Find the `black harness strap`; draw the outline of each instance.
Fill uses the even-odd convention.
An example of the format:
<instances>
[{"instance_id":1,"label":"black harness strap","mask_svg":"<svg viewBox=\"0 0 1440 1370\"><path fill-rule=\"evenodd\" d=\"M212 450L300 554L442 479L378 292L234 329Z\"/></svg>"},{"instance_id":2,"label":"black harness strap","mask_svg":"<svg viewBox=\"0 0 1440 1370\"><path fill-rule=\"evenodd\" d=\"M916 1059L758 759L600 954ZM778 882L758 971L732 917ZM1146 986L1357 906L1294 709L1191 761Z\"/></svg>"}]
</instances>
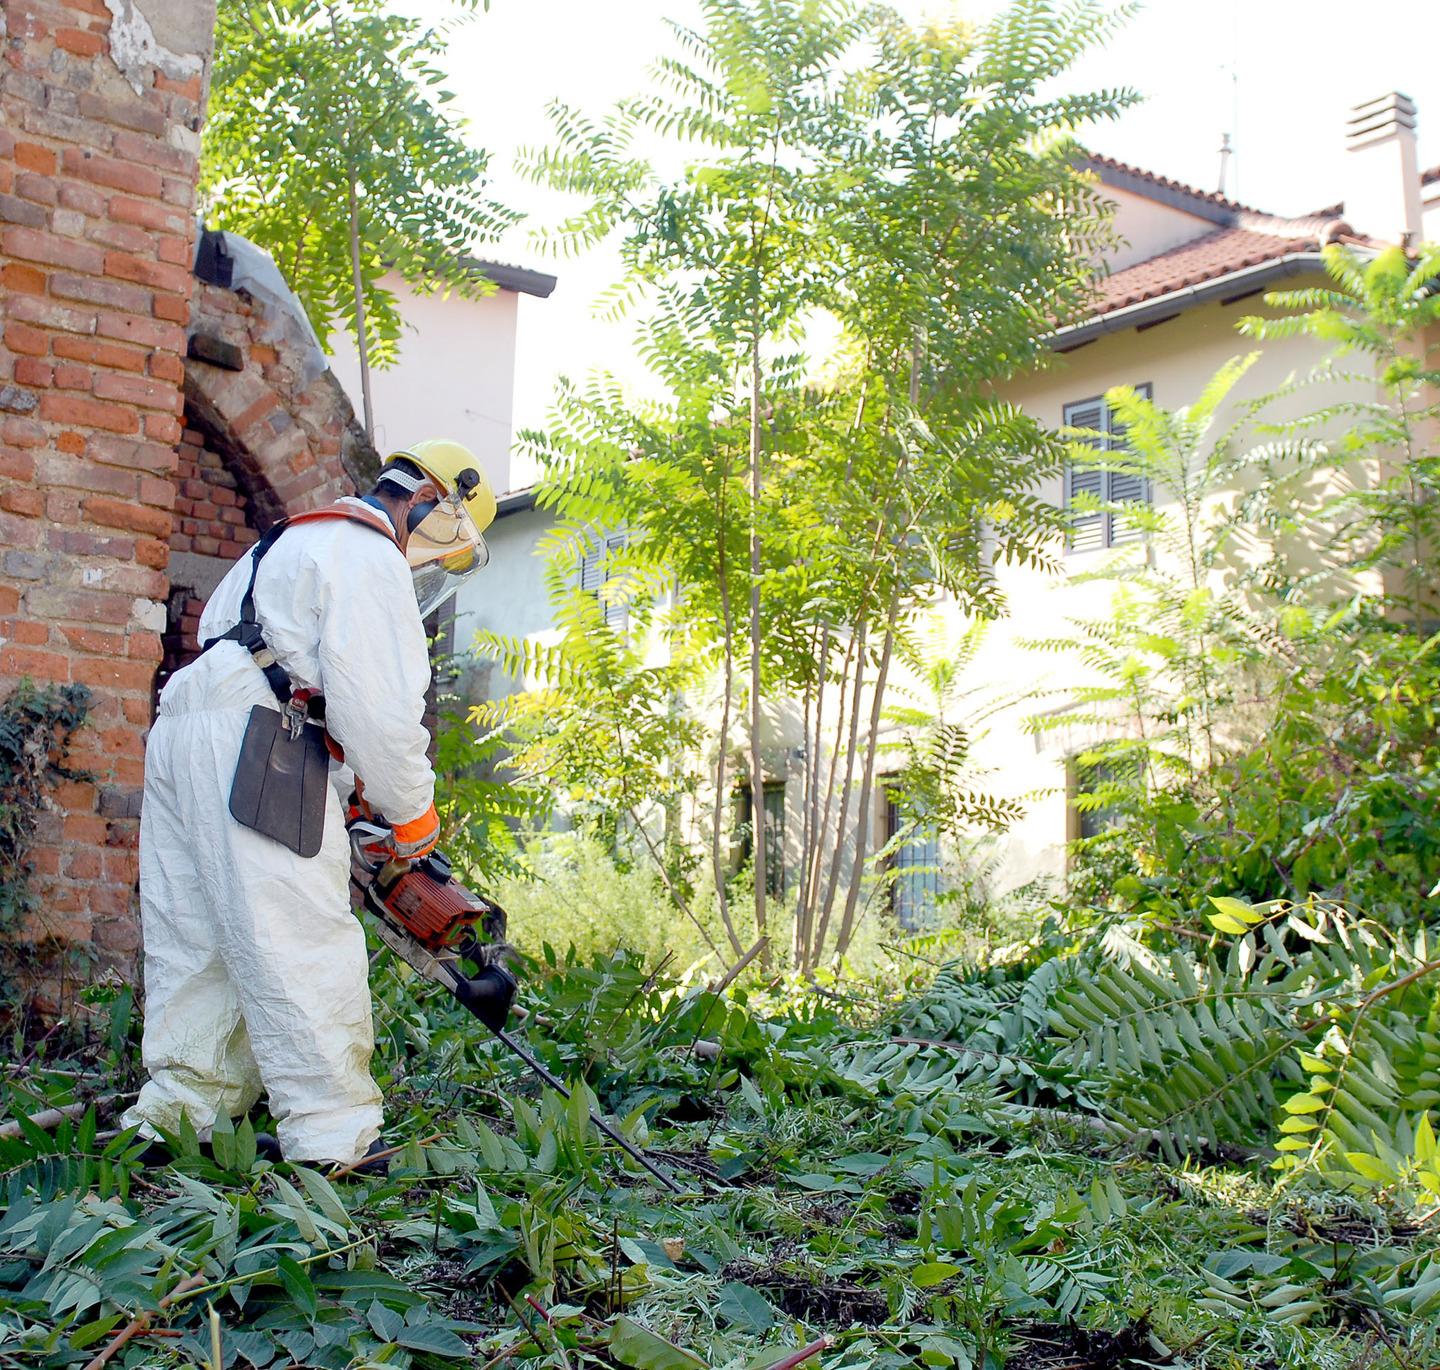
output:
<instances>
[{"instance_id":1,"label":"black harness strap","mask_svg":"<svg viewBox=\"0 0 1440 1370\"><path fill-rule=\"evenodd\" d=\"M289 704L293 691L292 683L265 640L255 611L254 594L260 562L288 526L288 520L281 520L269 529L253 548L250 578L242 600L240 621L225 633L209 639L202 646L202 654L220 642L235 641L248 651L263 674L282 708Z\"/></svg>"}]
</instances>

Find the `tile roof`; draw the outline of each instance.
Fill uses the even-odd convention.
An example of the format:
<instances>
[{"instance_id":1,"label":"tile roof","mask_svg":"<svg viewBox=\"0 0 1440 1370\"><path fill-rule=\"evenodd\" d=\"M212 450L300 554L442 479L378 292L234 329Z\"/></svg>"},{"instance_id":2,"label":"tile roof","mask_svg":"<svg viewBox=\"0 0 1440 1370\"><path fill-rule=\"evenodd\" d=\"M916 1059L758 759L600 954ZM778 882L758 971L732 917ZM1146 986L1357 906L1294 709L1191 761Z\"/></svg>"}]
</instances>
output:
<instances>
[{"instance_id":1,"label":"tile roof","mask_svg":"<svg viewBox=\"0 0 1440 1370\"><path fill-rule=\"evenodd\" d=\"M1107 179L1106 172L1115 173L1117 177L1136 180L1162 191L1222 210L1237 212L1247 211L1248 207L1229 199L1217 192L1207 192L1178 181L1100 154L1087 153L1084 158L1085 164L1097 170L1103 179Z\"/></svg>"},{"instance_id":2,"label":"tile roof","mask_svg":"<svg viewBox=\"0 0 1440 1370\"><path fill-rule=\"evenodd\" d=\"M1193 240L1098 280L1092 315L1102 315L1302 251L1319 251L1320 235L1295 236L1240 227L1219 227Z\"/></svg>"},{"instance_id":3,"label":"tile roof","mask_svg":"<svg viewBox=\"0 0 1440 1370\"><path fill-rule=\"evenodd\" d=\"M1334 205L1302 218L1287 218L1248 207L1227 198L1097 154L1086 154L1084 161L1104 185L1163 203L1211 224L1211 228L1185 243L1096 280L1093 302L1085 317L1093 323L1073 326L1061 334L1090 333L1094 320L1235 274L1255 269L1275 275L1271 265L1301 253L1317 253L1324 244L1336 240L1368 245L1369 240L1355 236L1341 217L1342 205ZM1424 173L1423 180L1440 180L1440 166Z\"/></svg>"}]
</instances>

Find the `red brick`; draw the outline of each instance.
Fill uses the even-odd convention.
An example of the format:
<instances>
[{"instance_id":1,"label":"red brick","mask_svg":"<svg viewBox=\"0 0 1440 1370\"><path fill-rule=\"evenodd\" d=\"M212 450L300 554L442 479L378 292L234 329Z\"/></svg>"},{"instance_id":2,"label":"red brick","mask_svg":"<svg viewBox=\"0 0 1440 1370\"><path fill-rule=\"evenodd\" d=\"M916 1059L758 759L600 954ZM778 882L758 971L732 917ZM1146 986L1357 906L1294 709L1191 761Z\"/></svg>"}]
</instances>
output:
<instances>
[{"instance_id":1,"label":"red brick","mask_svg":"<svg viewBox=\"0 0 1440 1370\"><path fill-rule=\"evenodd\" d=\"M42 485L133 498L138 486L138 478L132 470L115 469L73 456L47 452L40 457L37 468L38 479Z\"/></svg>"},{"instance_id":2,"label":"red brick","mask_svg":"<svg viewBox=\"0 0 1440 1370\"><path fill-rule=\"evenodd\" d=\"M141 315L148 313L151 307L151 292L140 286L113 279L75 275L57 271L51 276L50 288L52 295L61 298L81 301Z\"/></svg>"},{"instance_id":3,"label":"red brick","mask_svg":"<svg viewBox=\"0 0 1440 1370\"><path fill-rule=\"evenodd\" d=\"M150 355L149 362L149 372L153 377L178 385L182 383L184 378L184 368L179 356L158 351ZM191 435L187 432L184 436L184 440L189 441ZM197 445L200 440L196 433L195 438Z\"/></svg>"},{"instance_id":4,"label":"red brick","mask_svg":"<svg viewBox=\"0 0 1440 1370\"><path fill-rule=\"evenodd\" d=\"M250 361L259 366L273 365L278 359L278 354L275 348L267 344L259 343L253 343L250 349Z\"/></svg>"},{"instance_id":5,"label":"red brick","mask_svg":"<svg viewBox=\"0 0 1440 1370\"><path fill-rule=\"evenodd\" d=\"M13 487L0 494L0 509L28 518L39 518L44 510L44 500L40 491L24 487Z\"/></svg>"},{"instance_id":6,"label":"red brick","mask_svg":"<svg viewBox=\"0 0 1440 1370\"><path fill-rule=\"evenodd\" d=\"M155 170L77 148L67 148L64 153L63 162L65 172L81 179L139 196L158 197L162 191L163 179Z\"/></svg>"},{"instance_id":7,"label":"red brick","mask_svg":"<svg viewBox=\"0 0 1440 1370\"><path fill-rule=\"evenodd\" d=\"M106 632L92 628L76 626L66 626L59 629L67 644L77 651L99 655L124 655L126 638L121 632Z\"/></svg>"},{"instance_id":8,"label":"red brick","mask_svg":"<svg viewBox=\"0 0 1440 1370\"><path fill-rule=\"evenodd\" d=\"M44 295L46 288L46 274L36 268L18 263L9 263L0 269L0 287L21 293L36 295Z\"/></svg>"},{"instance_id":9,"label":"red brick","mask_svg":"<svg viewBox=\"0 0 1440 1370\"><path fill-rule=\"evenodd\" d=\"M174 384L121 373L105 372L95 377L94 392L99 398L150 408L179 412L183 404L181 392Z\"/></svg>"},{"instance_id":10,"label":"red brick","mask_svg":"<svg viewBox=\"0 0 1440 1370\"><path fill-rule=\"evenodd\" d=\"M107 44L103 35L73 28L60 28L55 31L54 37L56 45L68 52L87 57L93 57L107 50Z\"/></svg>"},{"instance_id":11,"label":"red brick","mask_svg":"<svg viewBox=\"0 0 1440 1370\"><path fill-rule=\"evenodd\" d=\"M94 399L71 395L61 395L52 391L42 397L39 410L42 420L92 427L122 434L134 434L139 428L137 416L128 408Z\"/></svg>"},{"instance_id":12,"label":"red brick","mask_svg":"<svg viewBox=\"0 0 1440 1370\"><path fill-rule=\"evenodd\" d=\"M217 506L207 500L195 502L192 511L195 517L207 521L213 519L217 512Z\"/></svg>"},{"instance_id":13,"label":"red brick","mask_svg":"<svg viewBox=\"0 0 1440 1370\"><path fill-rule=\"evenodd\" d=\"M47 442L47 432L43 426L30 420L10 415L0 425L0 439L13 446L23 448L42 448Z\"/></svg>"},{"instance_id":14,"label":"red brick","mask_svg":"<svg viewBox=\"0 0 1440 1370\"><path fill-rule=\"evenodd\" d=\"M119 660L112 658L82 658L72 662L70 678L79 683L101 688L149 690L154 678L154 665L147 661Z\"/></svg>"},{"instance_id":15,"label":"red brick","mask_svg":"<svg viewBox=\"0 0 1440 1370\"><path fill-rule=\"evenodd\" d=\"M280 407L280 400L274 391L268 391L231 420L230 427L233 433L242 433L256 422Z\"/></svg>"},{"instance_id":16,"label":"red brick","mask_svg":"<svg viewBox=\"0 0 1440 1370\"><path fill-rule=\"evenodd\" d=\"M178 353L183 352L185 345L184 329L173 324L160 323L147 319L138 319L127 315L102 313L97 317L93 331L103 337Z\"/></svg>"},{"instance_id":17,"label":"red brick","mask_svg":"<svg viewBox=\"0 0 1440 1370\"><path fill-rule=\"evenodd\" d=\"M107 275L180 294L188 294L193 277L190 267L143 259L126 252L112 251L105 255L104 264Z\"/></svg>"},{"instance_id":18,"label":"red brick","mask_svg":"<svg viewBox=\"0 0 1440 1370\"><path fill-rule=\"evenodd\" d=\"M208 556L214 556L219 554L220 548L219 540L206 536L196 536L193 540L193 547L196 554Z\"/></svg>"},{"instance_id":19,"label":"red brick","mask_svg":"<svg viewBox=\"0 0 1440 1370\"><path fill-rule=\"evenodd\" d=\"M83 334L94 334L97 326L97 314L92 311L84 311L65 306L55 301L28 296L18 296L9 301L8 310L11 318L42 326L48 329Z\"/></svg>"},{"instance_id":20,"label":"red brick","mask_svg":"<svg viewBox=\"0 0 1440 1370\"><path fill-rule=\"evenodd\" d=\"M14 193L37 204L54 205L59 198L57 183L51 178L32 172L23 172L16 175L14 181Z\"/></svg>"},{"instance_id":21,"label":"red brick","mask_svg":"<svg viewBox=\"0 0 1440 1370\"><path fill-rule=\"evenodd\" d=\"M62 553L68 557L108 557L126 561L132 560L134 555L134 539L118 537L104 537L75 528L57 528L48 530L47 543L51 550Z\"/></svg>"},{"instance_id":22,"label":"red brick","mask_svg":"<svg viewBox=\"0 0 1440 1370\"><path fill-rule=\"evenodd\" d=\"M187 324L189 317L189 301L188 296L163 293L157 290L153 303L153 312L156 318L170 320L180 324ZM187 286L189 277L187 272Z\"/></svg>"},{"instance_id":23,"label":"red brick","mask_svg":"<svg viewBox=\"0 0 1440 1370\"><path fill-rule=\"evenodd\" d=\"M149 697L126 697L121 701L124 719L133 724L148 725L151 720L151 703Z\"/></svg>"},{"instance_id":24,"label":"red brick","mask_svg":"<svg viewBox=\"0 0 1440 1370\"><path fill-rule=\"evenodd\" d=\"M174 147L160 139L129 131L120 131L115 134L113 144L114 154L127 160L193 179L197 166L197 159L193 153Z\"/></svg>"},{"instance_id":25,"label":"red brick","mask_svg":"<svg viewBox=\"0 0 1440 1370\"><path fill-rule=\"evenodd\" d=\"M0 637L7 637L20 645L31 646L45 646L49 639L49 629L45 624L22 620L12 620L0 625Z\"/></svg>"},{"instance_id":26,"label":"red brick","mask_svg":"<svg viewBox=\"0 0 1440 1370\"><path fill-rule=\"evenodd\" d=\"M72 430L68 430L59 434L55 440L55 445L58 451L73 454L81 454L85 449L85 438L80 434Z\"/></svg>"},{"instance_id":27,"label":"red brick","mask_svg":"<svg viewBox=\"0 0 1440 1370\"><path fill-rule=\"evenodd\" d=\"M166 237L161 239L156 246L156 255L161 261L182 265L189 271L194 258L194 249L187 240L177 237Z\"/></svg>"},{"instance_id":28,"label":"red brick","mask_svg":"<svg viewBox=\"0 0 1440 1370\"><path fill-rule=\"evenodd\" d=\"M103 193L88 185L71 181L63 181L58 184L58 201L62 207L79 211L92 218L99 219L107 215L107 198Z\"/></svg>"},{"instance_id":29,"label":"red brick","mask_svg":"<svg viewBox=\"0 0 1440 1370\"><path fill-rule=\"evenodd\" d=\"M55 176L57 165L55 152L36 144L16 142L14 149L14 159L18 166L38 173L44 176L51 177Z\"/></svg>"},{"instance_id":30,"label":"red brick","mask_svg":"<svg viewBox=\"0 0 1440 1370\"><path fill-rule=\"evenodd\" d=\"M110 217L119 222L177 235L183 234L186 228L186 219L174 210L150 201L144 201L117 195L110 200L108 211Z\"/></svg>"},{"instance_id":31,"label":"red brick","mask_svg":"<svg viewBox=\"0 0 1440 1370\"><path fill-rule=\"evenodd\" d=\"M154 236L150 231L131 225L116 223L107 219L89 229L87 236L89 240L117 250L148 255L155 249Z\"/></svg>"},{"instance_id":32,"label":"red brick","mask_svg":"<svg viewBox=\"0 0 1440 1370\"><path fill-rule=\"evenodd\" d=\"M35 470L35 460L27 452L17 451L10 451L0 448L0 476L19 481L29 481L33 479Z\"/></svg>"},{"instance_id":33,"label":"red brick","mask_svg":"<svg viewBox=\"0 0 1440 1370\"><path fill-rule=\"evenodd\" d=\"M47 587L27 592L27 609L50 620L80 620L88 624L101 623L124 625L130 621L133 605L133 596L119 593L62 587Z\"/></svg>"},{"instance_id":34,"label":"red brick","mask_svg":"<svg viewBox=\"0 0 1440 1370\"><path fill-rule=\"evenodd\" d=\"M87 367L73 362L62 362L55 367L55 384L57 388L83 391L90 391L95 380L94 373Z\"/></svg>"},{"instance_id":35,"label":"red brick","mask_svg":"<svg viewBox=\"0 0 1440 1370\"><path fill-rule=\"evenodd\" d=\"M68 335L60 335L52 340L52 351L56 356L80 362L109 367L137 373L143 372L148 355L144 350Z\"/></svg>"},{"instance_id":36,"label":"red brick","mask_svg":"<svg viewBox=\"0 0 1440 1370\"><path fill-rule=\"evenodd\" d=\"M146 475L139 477L138 496L141 503L170 510L175 506L176 493L174 481Z\"/></svg>"},{"instance_id":37,"label":"red brick","mask_svg":"<svg viewBox=\"0 0 1440 1370\"><path fill-rule=\"evenodd\" d=\"M17 612L19 608L20 594L17 588L9 586L0 586L0 614L12 614Z\"/></svg>"},{"instance_id":38,"label":"red brick","mask_svg":"<svg viewBox=\"0 0 1440 1370\"><path fill-rule=\"evenodd\" d=\"M146 436L155 441L173 446L178 442L181 427L180 420L174 415L158 413L149 413L145 415L144 426Z\"/></svg>"},{"instance_id":39,"label":"red brick","mask_svg":"<svg viewBox=\"0 0 1440 1370\"><path fill-rule=\"evenodd\" d=\"M36 549L40 543L41 525L32 519L0 511L0 547Z\"/></svg>"},{"instance_id":40,"label":"red brick","mask_svg":"<svg viewBox=\"0 0 1440 1370\"><path fill-rule=\"evenodd\" d=\"M96 433L91 435L87 444L87 454L98 462L161 475L173 474L178 459L173 445L135 440L107 434Z\"/></svg>"},{"instance_id":41,"label":"red brick","mask_svg":"<svg viewBox=\"0 0 1440 1370\"><path fill-rule=\"evenodd\" d=\"M170 555L170 546L163 542L148 539L136 542L135 558L141 565L158 570L163 570L168 566Z\"/></svg>"},{"instance_id":42,"label":"red brick","mask_svg":"<svg viewBox=\"0 0 1440 1370\"><path fill-rule=\"evenodd\" d=\"M48 336L40 330L18 322L11 322L6 325L4 333L4 343L15 352L35 356L44 356L48 350Z\"/></svg>"},{"instance_id":43,"label":"red brick","mask_svg":"<svg viewBox=\"0 0 1440 1370\"><path fill-rule=\"evenodd\" d=\"M62 865L62 872L67 878L86 880L99 879L103 873L103 858L101 850L93 847L75 847L66 852Z\"/></svg>"},{"instance_id":44,"label":"red brick","mask_svg":"<svg viewBox=\"0 0 1440 1370\"><path fill-rule=\"evenodd\" d=\"M99 248L36 229L19 226L10 226L0 236L0 249L12 256L26 260L64 267L91 275L99 275L105 270L106 254Z\"/></svg>"},{"instance_id":45,"label":"red brick","mask_svg":"<svg viewBox=\"0 0 1440 1370\"><path fill-rule=\"evenodd\" d=\"M65 817L62 828L63 839L68 843L74 843L92 847L104 847L107 835L107 821L92 814L71 813Z\"/></svg>"},{"instance_id":46,"label":"red brick","mask_svg":"<svg viewBox=\"0 0 1440 1370\"><path fill-rule=\"evenodd\" d=\"M67 682L71 679L69 659L63 655L38 649L13 646L0 647L0 672L13 677L28 676L42 681L57 682Z\"/></svg>"},{"instance_id":47,"label":"red brick","mask_svg":"<svg viewBox=\"0 0 1440 1370\"><path fill-rule=\"evenodd\" d=\"M103 526L159 537L168 537L171 521L169 513L140 505L127 503L106 497L97 496L83 501L84 512L92 521Z\"/></svg>"},{"instance_id":48,"label":"red brick","mask_svg":"<svg viewBox=\"0 0 1440 1370\"><path fill-rule=\"evenodd\" d=\"M170 78L157 71L154 80L155 89L181 96L188 100L198 102L201 95L201 81L198 75L182 79Z\"/></svg>"},{"instance_id":49,"label":"red brick","mask_svg":"<svg viewBox=\"0 0 1440 1370\"><path fill-rule=\"evenodd\" d=\"M245 552L248 544L229 538L220 541L219 548L219 555L231 558L237 558Z\"/></svg>"},{"instance_id":50,"label":"red brick","mask_svg":"<svg viewBox=\"0 0 1440 1370\"><path fill-rule=\"evenodd\" d=\"M49 363L34 357L22 357L16 359L14 367L14 379L16 383L37 388L49 388L54 378L54 369Z\"/></svg>"},{"instance_id":51,"label":"red brick","mask_svg":"<svg viewBox=\"0 0 1440 1370\"><path fill-rule=\"evenodd\" d=\"M46 518L51 525L77 525L80 517L80 498L77 492L70 490L51 490L46 493ZM52 527L47 531L47 538L51 546L63 546L64 529Z\"/></svg>"}]
</instances>

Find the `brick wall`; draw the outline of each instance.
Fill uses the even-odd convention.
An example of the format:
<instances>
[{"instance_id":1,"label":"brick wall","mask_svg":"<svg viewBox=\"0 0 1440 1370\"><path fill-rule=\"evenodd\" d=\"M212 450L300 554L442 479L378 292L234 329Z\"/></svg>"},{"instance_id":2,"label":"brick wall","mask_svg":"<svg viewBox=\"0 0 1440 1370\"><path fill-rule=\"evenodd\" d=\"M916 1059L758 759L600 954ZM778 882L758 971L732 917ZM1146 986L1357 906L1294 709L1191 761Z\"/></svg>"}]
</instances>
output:
<instances>
[{"instance_id":1,"label":"brick wall","mask_svg":"<svg viewBox=\"0 0 1440 1370\"><path fill-rule=\"evenodd\" d=\"M85 684L96 696L89 723L77 739L72 761L96 778L63 786L57 811L44 815L36 861L42 909L24 935L36 944L91 942L102 955L127 960L138 945L132 905L144 736L165 621L186 331L192 287L194 191L213 6L202 0L135 0L112 15L106 0L0 0L0 549L0 696L20 678ZM136 40L141 24L152 35L148 49Z\"/></svg>"},{"instance_id":2,"label":"brick wall","mask_svg":"<svg viewBox=\"0 0 1440 1370\"><path fill-rule=\"evenodd\" d=\"M170 551L236 559L258 539L253 514L248 512L248 501L235 474L229 470L221 453L206 448L204 434L196 428L185 428L179 449L174 521L169 540Z\"/></svg>"}]
</instances>

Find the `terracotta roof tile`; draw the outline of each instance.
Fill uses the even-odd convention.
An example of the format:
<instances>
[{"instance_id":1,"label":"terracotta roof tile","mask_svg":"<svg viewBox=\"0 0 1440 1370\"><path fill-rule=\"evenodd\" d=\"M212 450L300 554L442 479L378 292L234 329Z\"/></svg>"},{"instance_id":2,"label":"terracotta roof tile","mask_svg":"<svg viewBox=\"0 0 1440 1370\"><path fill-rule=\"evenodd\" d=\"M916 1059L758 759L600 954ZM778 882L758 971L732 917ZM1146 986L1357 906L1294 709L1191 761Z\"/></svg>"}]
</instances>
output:
<instances>
[{"instance_id":1,"label":"terracotta roof tile","mask_svg":"<svg viewBox=\"0 0 1440 1370\"><path fill-rule=\"evenodd\" d=\"M1250 208L1229 199L1217 192L1207 192L1178 181L1100 154L1086 153L1085 162L1099 168L1106 168L1143 181L1170 192L1223 209L1241 212Z\"/></svg>"},{"instance_id":2,"label":"terracotta roof tile","mask_svg":"<svg viewBox=\"0 0 1440 1370\"><path fill-rule=\"evenodd\" d=\"M1189 242L1099 280L1091 316L1102 315L1300 251L1318 249L1317 236L1287 236L1240 228L1221 227Z\"/></svg>"}]
</instances>

